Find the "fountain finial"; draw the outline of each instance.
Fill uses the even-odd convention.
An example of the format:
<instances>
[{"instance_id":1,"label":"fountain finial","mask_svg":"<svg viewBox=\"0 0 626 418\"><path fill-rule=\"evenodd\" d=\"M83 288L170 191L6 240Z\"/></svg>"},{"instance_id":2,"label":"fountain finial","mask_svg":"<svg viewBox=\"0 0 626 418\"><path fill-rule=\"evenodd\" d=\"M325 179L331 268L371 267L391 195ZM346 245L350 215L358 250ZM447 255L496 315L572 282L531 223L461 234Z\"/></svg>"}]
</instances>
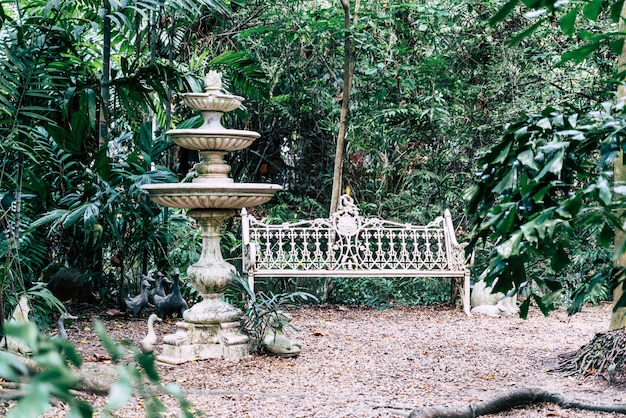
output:
<instances>
[{"instance_id":1,"label":"fountain finial","mask_svg":"<svg viewBox=\"0 0 626 418\"><path fill-rule=\"evenodd\" d=\"M204 81L205 87L205 92L210 93L220 92L222 87L222 75L218 71L210 70L206 75Z\"/></svg>"}]
</instances>

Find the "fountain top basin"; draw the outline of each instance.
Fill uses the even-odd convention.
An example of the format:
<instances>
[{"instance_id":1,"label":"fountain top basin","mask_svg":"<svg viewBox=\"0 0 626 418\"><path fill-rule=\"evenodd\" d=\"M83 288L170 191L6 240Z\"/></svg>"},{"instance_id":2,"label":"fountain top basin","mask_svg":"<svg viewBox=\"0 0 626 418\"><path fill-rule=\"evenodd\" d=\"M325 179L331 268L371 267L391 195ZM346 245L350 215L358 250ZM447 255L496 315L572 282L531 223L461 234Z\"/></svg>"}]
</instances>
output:
<instances>
[{"instance_id":1,"label":"fountain top basin","mask_svg":"<svg viewBox=\"0 0 626 418\"><path fill-rule=\"evenodd\" d=\"M171 183L149 184L141 186L142 189L148 191L151 199L158 204L168 207L186 209L238 209L260 205L269 201L276 192L282 189L280 185L257 183L244 183L212 184L205 182L199 183Z\"/></svg>"},{"instance_id":2,"label":"fountain top basin","mask_svg":"<svg viewBox=\"0 0 626 418\"><path fill-rule=\"evenodd\" d=\"M215 92L199 93L184 93L183 97L185 105L195 110L202 111L211 111L224 113L232 111L239 108L244 98L239 96L232 95L213 91Z\"/></svg>"}]
</instances>

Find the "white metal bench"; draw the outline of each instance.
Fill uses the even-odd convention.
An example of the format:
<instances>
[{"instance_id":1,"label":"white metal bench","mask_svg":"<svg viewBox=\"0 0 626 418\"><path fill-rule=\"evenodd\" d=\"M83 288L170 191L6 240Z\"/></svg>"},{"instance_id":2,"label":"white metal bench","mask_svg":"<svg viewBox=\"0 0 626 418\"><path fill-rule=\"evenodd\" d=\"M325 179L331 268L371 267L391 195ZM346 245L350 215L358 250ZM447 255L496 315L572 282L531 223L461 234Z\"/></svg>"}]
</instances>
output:
<instances>
[{"instance_id":1,"label":"white metal bench","mask_svg":"<svg viewBox=\"0 0 626 418\"><path fill-rule=\"evenodd\" d=\"M328 219L318 219L279 224L268 224L249 215L244 207L242 211L243 271L247 276L249 286L253 291L255 277L421 277L452 278L463 284L458 287L465 314L470 314L470 272L464 248L467 244L459 244L456 239L450 213L446 208L444 215L425 226L417 226L378 219L361 217L358 209L350 195L342 195L337 211Z\"/></svg>"}]
</instances>

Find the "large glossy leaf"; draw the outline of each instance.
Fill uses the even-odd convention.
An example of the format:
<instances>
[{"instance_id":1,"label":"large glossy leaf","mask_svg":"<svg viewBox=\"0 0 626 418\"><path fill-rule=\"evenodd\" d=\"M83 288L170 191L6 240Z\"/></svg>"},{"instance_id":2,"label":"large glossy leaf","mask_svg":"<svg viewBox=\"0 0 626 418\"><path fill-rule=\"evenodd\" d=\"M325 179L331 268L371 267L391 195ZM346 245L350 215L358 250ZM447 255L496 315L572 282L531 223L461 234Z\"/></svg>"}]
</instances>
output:
<instances>
[{"instance_id":1,"label":"large glossy leaf","mask_svg":"<svg viewBox=\"0 0 626 418\"><path fill-rule=\"evenodd\" d=\"M576 7L574 7L560 19L560 27L563 32L568 36L573 36L575 29L575 24L579 9Z\"/></svg>"},{"instance_id":2,"label":"large glossy leaf","mask_svg":"<svg viewBox=\"0 0 626 418\"><path fill-rule=\"evenodd\" d=\"M593 0L586 2L583 8L583 14L586 19L597 20L602 8L603 4L603 0Z\"/></svg>"}]
</instances>

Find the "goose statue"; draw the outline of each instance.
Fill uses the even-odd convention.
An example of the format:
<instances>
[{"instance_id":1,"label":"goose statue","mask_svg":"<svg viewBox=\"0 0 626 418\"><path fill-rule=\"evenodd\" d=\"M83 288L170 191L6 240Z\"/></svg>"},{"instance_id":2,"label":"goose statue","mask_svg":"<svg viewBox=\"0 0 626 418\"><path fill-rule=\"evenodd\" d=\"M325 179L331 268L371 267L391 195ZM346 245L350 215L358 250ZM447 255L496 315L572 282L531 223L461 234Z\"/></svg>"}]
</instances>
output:
<instances>
[{"instance_id":1,"label":"goose statue","mask_svg":"<svg viewBox=\"0 0 626 418\"><path fill-rule=\"evenodd\" d=\"M140 313L143 308L148 305L149 297L149 290L151 286L148 277L142 274L141 287L140 294L133 297L129 297L125 298L125 304L128 311L135 317L139 316Z\"/></svg>"},{"instance_id":2,"label":"goose statue","mask_svg":"<svg viewBox=\"0 0 626 418\"><path fill-rule=\"evenodd\" d=\"M155 345L157 341L157 337L154 331L154 322L163 320L155 314L150 314L148 321L148 332L146 336L142 340L140 344L142 351L147 354L153 353Z\"/></svg>"},{"instance_id":3,"label":"goose statue","mask_svg":"<svg viewBox=\"0 0 626 418\"><path fill-rule=\"evenodd\" d=\"M66 332L65 325L65 320L69 319L70 320L75 320L79 318L77 317L72 315L66 312L62 314L61 314L57 322L58 329L58 333L57 334L54 338L62 339L64 340L68 340L68 336Z\"/></svg>"},{"instance_id":4,"label":"goose statue","mask_svg":"<svg viewBox=\"0 0 626 418\"><path fill-rule=\"evenodd\" d=\"M182 318L184 311L188 309L188 305L181 295L179 284L180 271L177 267L174 271L174 284L173 282L171 293L164 297L156 295L154 297L154 302L158 316L165 319L169 315L176 313Z\"/></svg>"},{"instance_id":5,"label":"goose statue","mask_svg":"<svg viewBox=\"0 0 626 418\"><path fill-rule=\"evenodd\" d=\"M157 295L161 297L166 297L165 285L172 285L173 283L169 278L159 271L157 270L150 273L150 278L151 282L154 282L154 287L150 289L149 294L149 302L154 305L154 296Z\"/></svg>"}]
</instances>

